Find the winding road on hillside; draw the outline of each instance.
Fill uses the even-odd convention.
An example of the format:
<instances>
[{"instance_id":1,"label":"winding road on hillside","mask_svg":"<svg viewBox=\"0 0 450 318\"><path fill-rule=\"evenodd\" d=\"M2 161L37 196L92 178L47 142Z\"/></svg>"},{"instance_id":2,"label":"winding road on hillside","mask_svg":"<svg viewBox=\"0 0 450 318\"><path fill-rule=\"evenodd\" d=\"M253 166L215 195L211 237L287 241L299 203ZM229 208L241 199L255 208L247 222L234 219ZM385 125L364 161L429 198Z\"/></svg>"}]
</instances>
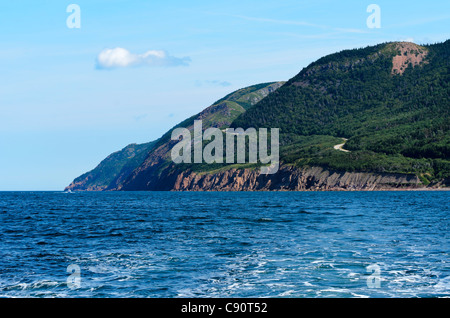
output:
<instances>
[{"instance_id":1,"label":"winding road on hillside","mask_svg":"<svg viewBox=\"0 0 450 318\"><path fill-rule=\"evenodd\" d=\"M334 146L334 149L345 152L351 152L348 150L343 149L343 147L348 139L344 138L340 138L345 142L341 144L339 144Z\"/></svg>"}]
</instances>

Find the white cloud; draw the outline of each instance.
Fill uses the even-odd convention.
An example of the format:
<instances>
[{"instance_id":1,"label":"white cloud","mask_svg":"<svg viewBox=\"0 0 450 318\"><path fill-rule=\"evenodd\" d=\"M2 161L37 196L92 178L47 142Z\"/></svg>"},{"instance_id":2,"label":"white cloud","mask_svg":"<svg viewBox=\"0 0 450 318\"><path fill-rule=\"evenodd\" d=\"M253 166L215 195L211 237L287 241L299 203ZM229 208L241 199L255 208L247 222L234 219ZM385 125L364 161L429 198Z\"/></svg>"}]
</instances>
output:
<instances>
[{"instance_id":1,"label":"white cloud","mask_svg":"<svg viewBox=\"0 0 450 318\"><path fill-rule=\"evenodd\" d=\"M118 47L113 49L106 49L99 53L97 60L97 68L102 69L109 69L122 67L141 66L145 65L150 66L170 67L179 66L187 66L191 60L189 57L180 58L169 55L166 51L158 50L150 50L142 54L135 54L123 48Z\"/></svg>"}]
</instances>

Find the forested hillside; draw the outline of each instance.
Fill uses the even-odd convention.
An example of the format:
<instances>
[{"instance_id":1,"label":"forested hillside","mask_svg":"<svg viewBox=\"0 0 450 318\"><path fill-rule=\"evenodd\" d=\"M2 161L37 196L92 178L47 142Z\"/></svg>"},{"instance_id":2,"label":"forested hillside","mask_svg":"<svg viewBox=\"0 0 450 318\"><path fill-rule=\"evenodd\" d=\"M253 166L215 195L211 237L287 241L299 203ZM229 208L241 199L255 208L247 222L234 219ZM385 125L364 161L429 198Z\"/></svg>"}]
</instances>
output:
<instances>
[{"instance_id":1,"label":"forested hillside","mask_svg":"<svg viewBox=\"0 0 450 318\"><path fill-rule=\"evenodd\" d=\"M362 49L348 50L327 56L309 65L277 91L244 113L233 122L232 127L278 127L285 136L283 156L285 161L302 165L315 165L351 171L365 171L418 173L427 181L450 177L450 89L449 66L450 40L445 43L423 46L403 42L382 44ZM321 139L317 135L349 138L344 147L350 153L338 152L328 148L321 149ZM302 141L309 138L318 140L317 148L312 151L302 148Z\"/></svg>"}]
</instances>

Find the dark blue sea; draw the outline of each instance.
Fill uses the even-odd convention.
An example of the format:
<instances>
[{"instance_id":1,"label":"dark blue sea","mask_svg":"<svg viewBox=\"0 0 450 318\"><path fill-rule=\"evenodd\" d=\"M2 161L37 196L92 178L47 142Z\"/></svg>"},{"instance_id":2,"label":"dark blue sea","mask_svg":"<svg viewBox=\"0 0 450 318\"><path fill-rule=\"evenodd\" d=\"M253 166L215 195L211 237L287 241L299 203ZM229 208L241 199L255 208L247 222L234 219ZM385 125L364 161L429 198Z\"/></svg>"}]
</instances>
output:
<instances>
[{"instance_id":1,"label":"dark blue sea","mask_svg":"<svg viewBox=\"0 0 450 318\"><path fill-rule=\"evenodd\" d=\"M386 192L123 192L99 193L25 192L0 192L0 297L282 297L450 297L449 191L407 192Z\"/></svg>"}]
</instances>

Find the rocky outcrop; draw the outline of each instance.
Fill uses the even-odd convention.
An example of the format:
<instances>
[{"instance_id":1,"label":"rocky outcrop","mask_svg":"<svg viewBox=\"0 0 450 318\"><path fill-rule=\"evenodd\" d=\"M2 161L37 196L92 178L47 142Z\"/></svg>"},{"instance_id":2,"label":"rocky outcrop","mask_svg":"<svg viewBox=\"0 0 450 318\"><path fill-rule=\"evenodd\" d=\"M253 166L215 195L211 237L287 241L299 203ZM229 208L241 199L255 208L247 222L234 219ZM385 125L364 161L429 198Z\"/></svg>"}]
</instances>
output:
<instances>
[{"instance_id":1,"label":"rocky outcrop","mask_svg":"<svg viewBox=\"0 0 450 318\"><path fill-rule=\"evenodd\" d=\"M398 55L393 57L393 63L392 74L399 74L399 75L403 74L409 65L413 67L419 65L423 62L426 57L428 53L427 49L413 43L405 42L395 43L395 49L398 50Z\"/></svg>"},{"instance_id":2,"label":"rocky outcrop","mask_svg":"<svg viewBox=\"0 0 450 318\"><path fill-rule=\"evenodd\" d=\"M418 177L414 175L404 174L382 173L349 172L328 170L319 167L301 168L297 168L290 166L282 166L276 175L261 175L258 169L234 169L218 172L211 174L202 174L189 171L183 171L178 174L171 174L171 178L163 178L166 180L172 180L174 186L169 186L166 182L161 186L161 190L186 191L290 191L323 190L332 191L355 190L381 190L404 189L415 189L424 188Z\"/></svg>"}]
</instances>

